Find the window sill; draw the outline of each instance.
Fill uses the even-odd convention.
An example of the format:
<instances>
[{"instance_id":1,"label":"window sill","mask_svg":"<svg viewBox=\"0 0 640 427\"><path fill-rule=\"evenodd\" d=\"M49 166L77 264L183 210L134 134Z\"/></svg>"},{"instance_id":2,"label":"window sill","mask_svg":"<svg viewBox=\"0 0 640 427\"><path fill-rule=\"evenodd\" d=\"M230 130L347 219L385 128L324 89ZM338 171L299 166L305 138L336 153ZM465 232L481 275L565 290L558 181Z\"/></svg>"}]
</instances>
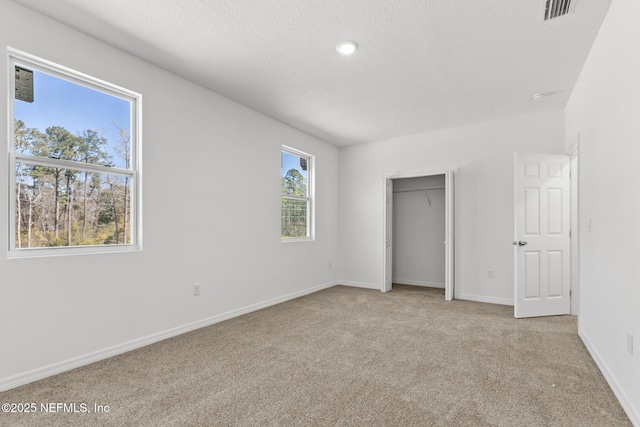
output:
<instances>
[{"instance_id":1,"label":"window sill","mask_svg":"<svg viewBox=\"0 0 640 427\"><path fill-rule=\"evenodd\" d=\"M115 253L138 252L143 249L138 245L111 245L109 246L87 246L65 247L43 248L15 249L7 251L7 259L37 258L62 256Z\"/></svg>"},{"instance_id":2,"label":"window sill","mask_svg":"<svg viewBox=\"0 0 640 427\"><path fill-rule=\"evenodd\" d=\"M291 243L308 242L312 242L316 239L310 237L306 237L302 238L303 237L299 238L281 238L281 242L284 243Z\"/></svg>"}]
</instances>

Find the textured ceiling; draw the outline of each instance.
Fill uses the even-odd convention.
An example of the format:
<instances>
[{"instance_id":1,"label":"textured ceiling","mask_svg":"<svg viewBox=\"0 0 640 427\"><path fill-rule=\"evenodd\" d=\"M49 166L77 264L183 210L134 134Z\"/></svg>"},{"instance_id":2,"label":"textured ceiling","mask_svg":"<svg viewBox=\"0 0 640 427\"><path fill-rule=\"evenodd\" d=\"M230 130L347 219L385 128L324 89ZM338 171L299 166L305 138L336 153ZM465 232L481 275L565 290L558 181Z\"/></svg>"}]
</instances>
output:
<instances>
[{"instance_id":1,"label":"textured ceiling","mask_svg":"<svg viewBox=\"0 0 640 427\"><path fill-rule=\"evenodd\" d=\"M563 107L578 76L611 0L573 0L576 9L569 15L543 23L544 0L443 1L439 0L58 0L14 0L20 3L259 111L335 145L343 146ZM343 40L357 40L361 49L348 58L336 53L336 44ZM543 91L551 95L535 103L532 94Z\"/></svg>"}]
</instances>

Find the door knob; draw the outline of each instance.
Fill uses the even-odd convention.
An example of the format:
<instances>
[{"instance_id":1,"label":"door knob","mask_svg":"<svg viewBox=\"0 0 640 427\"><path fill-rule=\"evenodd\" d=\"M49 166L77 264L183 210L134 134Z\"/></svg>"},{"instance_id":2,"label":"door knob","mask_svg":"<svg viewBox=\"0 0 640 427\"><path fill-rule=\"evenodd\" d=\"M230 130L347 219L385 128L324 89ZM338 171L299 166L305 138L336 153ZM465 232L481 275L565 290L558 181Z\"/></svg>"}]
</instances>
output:
<instances>
[{"instance_id":1,"label":"door knob","mask_svg":"<svg viewBox=\"0 0 640 427\"><path fill-rule=\"evenodd\" d=\"M527 242L525 241L513 241L513 245L517 245L523 247L521 246L526 246L527 244Z\"/></svg>"}]
</instances>

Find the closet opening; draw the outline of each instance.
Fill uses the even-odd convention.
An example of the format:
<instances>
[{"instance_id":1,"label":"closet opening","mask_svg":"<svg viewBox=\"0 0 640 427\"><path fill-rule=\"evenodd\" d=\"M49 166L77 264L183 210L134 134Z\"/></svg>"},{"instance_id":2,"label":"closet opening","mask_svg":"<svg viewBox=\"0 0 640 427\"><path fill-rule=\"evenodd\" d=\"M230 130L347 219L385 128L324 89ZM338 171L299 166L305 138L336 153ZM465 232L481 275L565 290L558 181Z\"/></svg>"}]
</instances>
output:
<instances>
[{"instance_id":1,"label":"closet opening","mask_svg":"<svg viewBox=\"0 0 640 427\"><path fill-rule=\"evenodd\" d=\"M393 285L407 285L443 289L447 300L453 299L454 260L453 170L430 175L386 178L385 185L385 278L383 292L392 290Z\"/></svg>"}]
</instances>

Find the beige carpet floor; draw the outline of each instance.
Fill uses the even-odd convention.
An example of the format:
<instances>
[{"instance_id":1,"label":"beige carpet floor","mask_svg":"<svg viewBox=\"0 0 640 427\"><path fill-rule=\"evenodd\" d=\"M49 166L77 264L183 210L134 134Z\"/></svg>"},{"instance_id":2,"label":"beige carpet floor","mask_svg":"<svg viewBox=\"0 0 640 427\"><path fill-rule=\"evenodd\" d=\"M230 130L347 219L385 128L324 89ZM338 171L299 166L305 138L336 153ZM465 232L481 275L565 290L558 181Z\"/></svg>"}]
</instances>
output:
<instances>
[{"instance_id":1,"label":"beige carpet floor","mask_svg":"<svg viewBox=\"0 0 640 427\"><path fill-rule=\"evenodd\" d=\"M569 316L514 320L512 307L461 301L445 302L441 290L396 285L391 293L338 286L205 328L0 394L0 402L37 403L39 412L31 414L0 413L0 426L483 426L630 426L631 424L578 337L575 317ZM87 404L88 413L41 413L40 403L66 403ZM109 413L93 413L94 404L109 406Z\"/></svg>"}]
</instances>

